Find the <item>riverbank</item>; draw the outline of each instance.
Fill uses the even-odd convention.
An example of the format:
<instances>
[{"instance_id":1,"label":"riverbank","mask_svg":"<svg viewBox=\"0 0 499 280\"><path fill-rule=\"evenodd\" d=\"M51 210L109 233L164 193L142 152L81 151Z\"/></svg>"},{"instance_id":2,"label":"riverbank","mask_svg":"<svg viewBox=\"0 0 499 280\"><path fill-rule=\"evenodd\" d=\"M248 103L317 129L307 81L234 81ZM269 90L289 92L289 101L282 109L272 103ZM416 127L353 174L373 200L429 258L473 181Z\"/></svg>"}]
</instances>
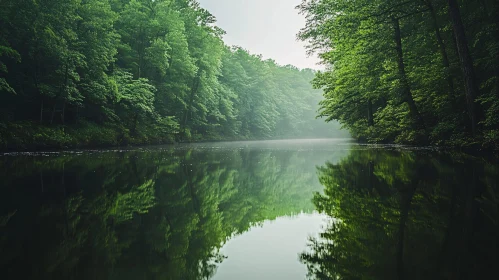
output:
<instances>
[{"instance_id":1,"label":"riverbank","mask_svg":"<svg viewBox=\"0 0 499 280\"><path fill-rule=\"evenodd\" d=\"M148 129L142 129L140 133L131 134L129 130L125 128L111 124L98 125L90 122L81 122L77 125L71 126L40 124L36 122L24 121L26 122L4 123L0 122L0 152L48 151L74 149L83 149L140 146L182 143L213 142L232 141L259 140L271 140L269 139L252 139L245 137L229 137L223 138L219 136L211 135L202 136L198 134L194 135L190 135L189 139L183 138L177 133L167 132L152 128Z\"/></svg>"},{"instance_id":2,"label":"riverbank","mask_svg":"<svg viewBox=\"0 0 499 280\"><path fill-rule=\"evenodd\" d=\"M110 125L99 125L88 122L82 122L75 126L49 125L42 125L32 122L18 122L14 123L0 123L0 151L29 151L52 150L70 149L79 148L99 148L135 145L147 145L175 143L174 135L164 133L151 129L145 134L137 134L132 136L129 131L121 127Z\"/></svg>"},{"instance_id":3,"label":"riverbank","mask_svg":"<svg viewBox=\"0 0 499 280\"><path fill-rule=\"evenodd\" d=\"M17 122L15 123L0 123L0 152L13 151L37 151L96 148L122 147L151 145L172 144L182 142L188 143L201 142L210 142L256 140L272 140L270 139L250 139L241 137L237 138L223 139L219 137L200 137L199 135L194 139L181 139L178 134L166 133L156 130L150 129L140 134L132 135L127 129L109 124L105 125L98 125L94 123L84 122L74 126L50 125L43 125L33 122ZM439 141L430 145L440 149L453 150L477 156L489 156L493 155L497 157L499 154L499 144L485 141L482 143L468 139L458 141ZM419 145L416 143L398 143L416 147L428 145ZM372 144L394 144L392 143L369 143ZM369 144L366 140L358 142Z\"/></svg>"}]
</instances>

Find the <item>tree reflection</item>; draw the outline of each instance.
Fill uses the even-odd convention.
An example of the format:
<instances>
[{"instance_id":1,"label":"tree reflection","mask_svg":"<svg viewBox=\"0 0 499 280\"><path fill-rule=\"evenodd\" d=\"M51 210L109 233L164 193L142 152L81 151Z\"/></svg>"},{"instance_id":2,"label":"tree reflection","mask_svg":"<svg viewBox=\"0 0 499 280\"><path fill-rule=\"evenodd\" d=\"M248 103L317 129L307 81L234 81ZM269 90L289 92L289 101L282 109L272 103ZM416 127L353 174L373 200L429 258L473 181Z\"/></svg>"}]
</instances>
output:
<instances>
[{"instance_id":1,"label":"tree reflection","mask_svg":"<svg viewBox=\"0 0 499 280\"><path fill-rule=\"evenodd\" d=\"M308 266L310 279L484 279L496 274L494 269L498 259L498 196L497 181L499 170L497 166L464 156L421 152L374 150L355 150L338 164L327 164L319 169L319 178L325 189L324 194L315 194L314 201L317 209L333 218L319 238L311 239L308 251L301 255L301 260Z\"/></svg>"},{"instance_id":2,"label":"tree reflection","mask_svg":"<svg viewBox=\"0 0 499 280\"><path fill-rule=\"evenodd\" d=\"M218 251L228 239L266 220L303 211L313 212L312 193L322 188L315 176L315 168L309 164L310 157L300 157L296 152L273 150L232 150L210 151L172 150L136 152L98 152L79 155L67 155L44 157L5 157L0 160L0 176L5 179L0 188L0 216L2 223L0 239L2 278L14 279L209 279L215 274L218 264L225 259Z\"/></svg>"}]
</instances>

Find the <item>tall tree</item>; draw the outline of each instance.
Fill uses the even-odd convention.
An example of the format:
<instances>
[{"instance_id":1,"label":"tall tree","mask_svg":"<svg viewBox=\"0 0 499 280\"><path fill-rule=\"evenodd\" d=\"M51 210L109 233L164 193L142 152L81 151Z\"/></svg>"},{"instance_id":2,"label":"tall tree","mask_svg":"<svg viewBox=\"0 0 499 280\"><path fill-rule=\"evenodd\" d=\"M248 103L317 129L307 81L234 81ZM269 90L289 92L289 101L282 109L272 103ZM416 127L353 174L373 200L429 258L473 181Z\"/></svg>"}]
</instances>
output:
<instances>
[{"instance_id":1,"label":"tall tree","mask_svg":"<svg viewBox=\"0 0 499 280\"><path fill-rule=\"evenodd\" d=\"M466 101L469 115L471 122L471 129L474 136L477 132L478 115L477 117L475 100L479 94L479 88L476 77L472 58L469 50L468 43L461 17L460 11L457 0L448 0L449 12L452 20L452 24L456 41L459 57L465 82L466 94Z\"/></svg>"}]
</instances>

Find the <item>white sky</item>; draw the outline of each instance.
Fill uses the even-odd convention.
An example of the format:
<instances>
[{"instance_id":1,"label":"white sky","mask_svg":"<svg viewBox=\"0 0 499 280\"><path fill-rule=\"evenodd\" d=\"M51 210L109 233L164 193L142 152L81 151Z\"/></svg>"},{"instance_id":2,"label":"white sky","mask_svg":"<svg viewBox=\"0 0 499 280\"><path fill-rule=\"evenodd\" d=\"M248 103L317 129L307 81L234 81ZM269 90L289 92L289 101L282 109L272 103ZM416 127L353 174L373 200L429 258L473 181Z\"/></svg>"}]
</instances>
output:
<instances>
[{"instance_id":1,"label":"white sky","mask_svg":"<svg viewBox=\"0 0 499 280\"><path fill-rule=\"evenodd\" d=\"M315 64L319 61L316 57L307 57L304 43L296 40L296 35L301 28L305 26L305 17L299 14L295 8L302 0L198 0L202 7L210 11L217 19L217 25L228 33L224 38L225 44L239 46L249 51L253 54L261 54L266 59L270 58L282 65L290 64L300 68L322 69L323 67Z\"/></svg>"}]
</instances>

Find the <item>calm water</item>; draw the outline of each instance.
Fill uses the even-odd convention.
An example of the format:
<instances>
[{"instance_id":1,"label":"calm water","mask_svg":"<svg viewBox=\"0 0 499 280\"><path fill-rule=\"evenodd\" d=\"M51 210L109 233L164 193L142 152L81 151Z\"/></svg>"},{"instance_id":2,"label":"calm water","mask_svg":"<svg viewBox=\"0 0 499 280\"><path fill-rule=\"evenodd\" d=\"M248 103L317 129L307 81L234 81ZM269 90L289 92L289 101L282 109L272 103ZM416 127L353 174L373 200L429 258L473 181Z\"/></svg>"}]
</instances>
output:
<instances>
[{"instance_id":1,"label":"calm water","mask_svg":"<svg viewBox=\"0 0 499 280\"><path fill-rule=\"evenodd\" d=\"M426 149L412 149L393 146L362 146L343 140L296 140L286 141L242 142L155 147L141 149L29 154L8 154L0 156L0 262L2 279L275 279L487 279L495 278L499 256L499 167L483 159Z\"/></svg>"}]
</instances>

